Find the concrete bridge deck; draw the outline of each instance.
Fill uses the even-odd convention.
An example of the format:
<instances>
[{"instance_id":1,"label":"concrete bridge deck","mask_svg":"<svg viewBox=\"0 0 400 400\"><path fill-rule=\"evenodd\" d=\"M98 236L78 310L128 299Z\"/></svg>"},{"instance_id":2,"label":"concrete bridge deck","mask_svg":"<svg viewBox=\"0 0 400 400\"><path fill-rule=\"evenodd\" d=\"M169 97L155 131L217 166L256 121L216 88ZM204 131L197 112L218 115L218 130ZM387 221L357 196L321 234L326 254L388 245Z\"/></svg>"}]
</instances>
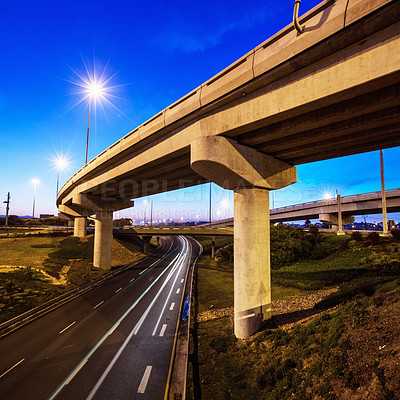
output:
<instances>
[{"instance_id":1,"label":"concrete bridge deck","mask_svg":"<svg viewBox=\"0 0 400 400\"><path fill-rule=\"evenodd\" d=\"M202 183L208 179L191 169L191 146L196 138L221 135L293 165L400 145L400 51L400 5L398 1L376 0L326 0L300 18L305 32L299 36L291 24L280 31L211 79L134 130L105 150L72 176L59 193L57 204L69 204L76 193L87 193L119 198L133 198Z\"/></svg>"},{"instance_id":2,"label":"concrete bridge deck","mask_svg":"<svg viewBox=\"0 0 400 400\"><path fill-rule=\"evenodd\" d=\"M58 194L57 203L60 211L75 218L76 236L85 234L86 216L96 214L94 265L108 269L111 264L112 211L134 206L130 199L212 181L224 188L234 190L235 216L234 290L235 334L243 339L254 333L271 314L271 293L269 243L269 190L278 189L298 181L295 165L400 145L400 2L393 0L325 0L300 18L301 34L291 24L214 77L119 140L92 160L69 179Z\"/></svg>"},{"instance_id":3,"label":"concrete bridge deck","mask_svg":"<svg viewBox=\"0 0 400 400\"><path fill-rule=\"evenodd\" d=\"M320 219L320 216L326 214L337 215L338 211L337 199L315 201L276 208L270 210L270 222L304 221L308 219ZM381 191L367 193L345 196L341 197L341 211L344 216L352 216L372 214L382 214L382 198ZM386 190L387 206L387 211L391 213L400 212L400 188ZM233 226L233 217L219 221L212 222L211 226L218 227L224 227Z\"/></svg>"}]
</instances>

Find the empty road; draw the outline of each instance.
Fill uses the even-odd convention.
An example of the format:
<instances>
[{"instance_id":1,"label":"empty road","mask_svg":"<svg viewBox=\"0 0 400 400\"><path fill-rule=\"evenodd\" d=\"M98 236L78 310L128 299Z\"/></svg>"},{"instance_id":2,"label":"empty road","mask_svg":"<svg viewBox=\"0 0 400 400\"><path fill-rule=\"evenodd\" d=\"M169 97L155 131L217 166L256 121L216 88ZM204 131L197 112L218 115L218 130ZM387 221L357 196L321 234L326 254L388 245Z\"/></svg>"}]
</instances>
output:
<instances>
[{"instance_id":1,"label":"empty road","mask_svg":"<svg viewBox=\"0 0 400 400\"><path fill-rule=\"evenodd\" d=\"M160 247L146 260L95 289L38 319L0 340L0 399L25 399L162 399L165 391L174 340L188 267L198 255L199 247L195 241L181 236L163 239Z\"/></svg>"}]
</instances>

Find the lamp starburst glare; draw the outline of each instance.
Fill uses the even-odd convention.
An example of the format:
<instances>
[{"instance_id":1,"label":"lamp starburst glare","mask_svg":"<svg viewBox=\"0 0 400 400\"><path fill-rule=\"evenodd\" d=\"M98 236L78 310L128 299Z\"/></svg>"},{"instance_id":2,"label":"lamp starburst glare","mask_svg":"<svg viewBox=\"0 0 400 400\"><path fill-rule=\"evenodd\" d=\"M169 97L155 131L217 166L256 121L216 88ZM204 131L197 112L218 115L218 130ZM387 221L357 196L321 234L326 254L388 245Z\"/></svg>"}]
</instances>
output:
<instances>
[{"instance_id":1,"label":"lamp starburst glare","mask_svg":"<svg viewBox=\"0 0 400 400\"><path fill-rule=\"evenodd\" d=\"M329 200L333 198L333 196L332 192L325 191L323 194L323 199L325 200Z\"/></svg>"}]
</instances>

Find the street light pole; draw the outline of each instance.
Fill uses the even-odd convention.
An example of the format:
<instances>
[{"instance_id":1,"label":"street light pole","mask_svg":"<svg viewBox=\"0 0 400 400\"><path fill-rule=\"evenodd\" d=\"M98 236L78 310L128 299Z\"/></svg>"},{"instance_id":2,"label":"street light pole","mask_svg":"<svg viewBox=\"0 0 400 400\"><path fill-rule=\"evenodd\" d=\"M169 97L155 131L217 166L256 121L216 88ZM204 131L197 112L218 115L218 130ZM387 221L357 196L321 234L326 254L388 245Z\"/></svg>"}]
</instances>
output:
<instances>
[{"instance_id":1,"label":"street light pole","mask_svg":"<svg viewBox=\"0 0 400 400\"><path fill-rule=\"evenodd\" d=\"M59 169L57 169L57 183L56 194L56 198L57 198L59 190Z\"/></svg>"},{"instance_id":2,"label":"street light pole","mask_svg":"<svg viewBox=\"0 0 400 400\"><path fill-rule=\"evenodd\" d=\"M212 204L211 199L211 182L209 182L209 224L211 227L211 218L212 212L211 208Z\"/></svg>"},{"instance_id":3,"label":"street light pole","mask_svg":"<svg viewBox=\"0 0 400 400\"><path fill-rule=\"evenodd\" d=\"M146 226L146 215L147 203L147 199L146 199L142 202L144 202L144 207L145 205L144 212L144 226Z\"/></svg>"},{"instance_id":4,"label":"street light pole","mask_svg":"<svg viewBox=\"0 0 400 400\"><path fill-rule=\"evenodd\" d=\"M7 199L7 200L3 202L7 204L6 207L6 212L5 227L8 227L9 208L10 200L10 192L8 192Z\"/></svg>"},{"instance_id":5,"label":"street light pole","mask_svg":"<svg viewBox=\"0 0 400 400\"><path fill-rule=\"evenodd\" d=\"M382 206L383 226L383 234L386 235L388 234L387 212L386 193L385 189L384 168L383 156L383 152L381 149L380 152L380 160L381 180L381 184L382 202Z\"/></svg>"},{"instance_id":6,"label":"street light pole","mask_svg":"<svg viewBox=\"0 0 400 400\"><path fill-rule=\"evenodd\" d=\"M89 125L90 121L91 103L92 97L90 94L89 98L89 102L88 117L87 131L86 146L85 164L86 166L88 157L88 152L89 134Z\"/></svg>"},{"instance_id":7,"label":"street light pole","mask_svg":"<svg viewBox=\"0 0 400 400\"><path fill-rule=\"evenodd\" d=\"M338 210L338 230L337 235L344 235L343 226L342 216L341 205L341 198L336 189L336 195Z\"/></svg>"},{"instance_id":8,"label":"street light pole","mask_svg":"<svg viewBox=\"0 0 400 400\"><path fill-rule=\"evenodd\" d=\"M151 203L151 213L150 217L151 219L150 224L151 228L153 225L153 196L152 194Z\"/></svg>"},{"instance_id":9,"label":"street light pole","mask_svg":"<svg viewBox=\"0 0 400 400\"><path fill-rule=\"evenodd\" d=\"M36 194L36 190L37 184L40 182L36 179L33 179L32 182L34 185L34 189L33 206L32 217L34 220L35 216L35 210Z\"/></svg>"}]
</instances>

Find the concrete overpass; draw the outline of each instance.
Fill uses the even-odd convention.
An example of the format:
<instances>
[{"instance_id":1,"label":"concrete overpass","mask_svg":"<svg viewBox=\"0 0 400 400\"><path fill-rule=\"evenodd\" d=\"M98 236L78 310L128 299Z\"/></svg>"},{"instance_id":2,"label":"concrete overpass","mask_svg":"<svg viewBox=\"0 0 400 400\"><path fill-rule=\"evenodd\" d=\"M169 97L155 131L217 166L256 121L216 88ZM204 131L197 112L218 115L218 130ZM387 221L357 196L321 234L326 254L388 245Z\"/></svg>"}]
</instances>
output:
<instances>
[{"instance_id":1,"label":"concrete overpass","mask_svg":"<svg viewBox=\"0 0 400 400\"><path fill-rule=\"evenodd\" d=\"M112 212L132 206L130 199L212 181L225 188L235 191L235 334L243 339L254 333L271 314L269 243L269 219L265 212L269 207L268 192L296 182L297 178L294 165L400 145L399 125L400 119L400 2L385 0L325 0L299 19L304 32L299 34L291 24L214 77L122 138L96 157L71 177L59 192L57 203L60 211L74 217L77 235L85 235L85 216L96 214L94 265L109 269L111 261Z\"/></svg>"},{"instance_id":2,"label":"concrete overpass","mask_svg":"<svg viewBox=\"0 0 400 400\"><path fill-rule=\"evenodd\" d=\"M336 199L329 199L309 202L305 203L277 208L270 210L270 219L271 223L277 222L300 221L304 221L308 219L318 219L322 222L332 225L338 226L338 204ZM359 215L374 214L382 214L382 196L381 191L374 192L345 196L341 197L341 208L344 224L353 222L352 217ZM388 213L400 212L400 188L386 190L387 206ZM212 222L212 227L225 227L234 226L233 217L219 221Z\"/></svg>"}]
</instances>

